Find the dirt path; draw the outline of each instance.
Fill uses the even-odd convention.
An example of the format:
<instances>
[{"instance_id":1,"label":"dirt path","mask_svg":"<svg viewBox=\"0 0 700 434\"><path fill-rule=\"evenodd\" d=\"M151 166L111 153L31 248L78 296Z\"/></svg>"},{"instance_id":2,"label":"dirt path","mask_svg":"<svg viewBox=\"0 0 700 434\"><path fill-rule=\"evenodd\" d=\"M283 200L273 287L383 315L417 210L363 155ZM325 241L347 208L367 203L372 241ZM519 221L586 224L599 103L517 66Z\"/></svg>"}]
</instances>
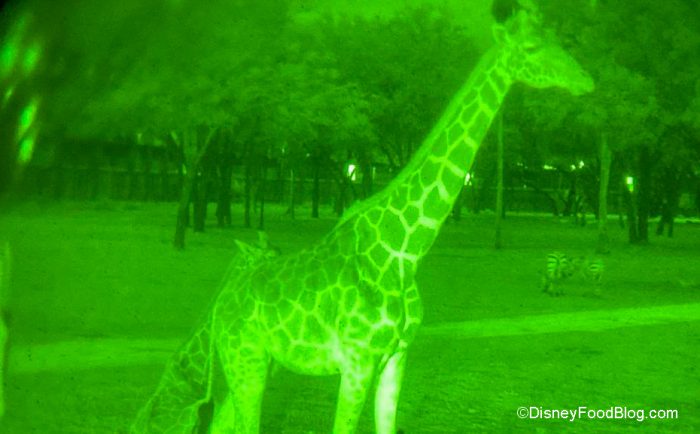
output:
<instances>
[{"instance_id":1,"label":"dirt path","mask_svg":"<svg viewBox=\"0 0 700 434\"><path fill-rule=\"evenodd\" d=\"M590 311L481 320L432 324L422 327L419 339L434 336L451 336L457 338L474 338L572 332L594 332L627 327L656 325L683 322L700 321L700 303L693 303L636 308ZM10 374L27 374L40 372L83 369L99 367L116 367L163 363L182 342L178 339L142 339L109 338L103 339L62 341L48 344L17 346L11 349L9 368Z\"/></svg>"}]
</instances>

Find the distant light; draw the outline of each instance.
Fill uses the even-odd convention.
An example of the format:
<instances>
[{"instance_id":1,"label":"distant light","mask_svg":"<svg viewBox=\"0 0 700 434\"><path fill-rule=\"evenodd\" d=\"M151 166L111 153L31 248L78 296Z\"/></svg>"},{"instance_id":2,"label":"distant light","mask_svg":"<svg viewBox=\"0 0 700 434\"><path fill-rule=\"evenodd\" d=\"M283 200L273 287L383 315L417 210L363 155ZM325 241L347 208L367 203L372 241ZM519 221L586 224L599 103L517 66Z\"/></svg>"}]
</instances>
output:
<instances>
[{"instance_id":1,"label":"distant light","mask_svg":"<svg viewBox=\"0 0 700 434\"><path fill-rule=\"evenodd\" d=\"M352 181L356 181L356 166L353 164L349 164L347 168L347 175L350 179Z\"/></svg>"},{"instance_id":2,"label":"distant light","mask_svg":"<svg viewBox=\"0 0 700 434\"><path fill-rule=\"evenodd\" d=\"M631 176L627 176L626 179L626 184L629 191L632 192L634 191L634 178Z\"/></svg>"},{"instance_id":3,"label":"distant light","mask_svg":"<svg viewBox=\"0 0 700 434\"><path fill-rule=\"evenodd\" d=\"M18 59L19 54L18 54L20 43L25 32L29 19L29 15L25 12L13 25L8 34L7 41L0 49L0 78L5 78L10 74Z\"/></svg>"},{"instance_id":4,"label":"distant light","mask_svg":"<svg viewBox=\"0 0 700 434\"><path fill-rule=\"evenodd\" d=\"M20 164L27 164L31 160L33 153L35 145L35 133L32 133L21 141L19 145L19 150L17 159Z\"/></svg>"},{"instance_id":5,"label":"distant light","mask_svg":"<svg viewBox=\"0 0 700 434\"><path fill-rule=\"evenodd\" d=\"M576 166L572 164L570 167L572 171L576 170Z\"/></svg>"},{"instance_id":6,"label":"distant light","mask_svg":"<svg viewBox=\"0 0 700 434\"><path fill-rule=\"evenodd\" d=\"M471 175L468 171L465 176L464 183L465 186L470 184L471 180Z\"/></svg>"},{"instance_id":7,"label":"distant light","mask_svg":"<svg viewBox=\"0 0 700 434\"><path fill-rule=\"evenodd\" d=\"M543 167L544 170L555 170L555 167L552 166L548 164L544 164Z\"/></svg>"},{"instance_id":8,"label":"distant light","mask_svg":"<svg viewBox=\"0 0 700 434\"><path fill-rule=\"evenodd\" d=\"M578 167L580 169L584 167L584 162L582 159L580 162L579 160Z\"/></svg>"},{"instance_id":9,"label":"distant light","mask_svg":"<svg viewBox=\"0 0 700 434\"><path fill-rule=\"evenodd\" d=\"M35 98L21 111L19 122L19 127L17 136L18 140L22 138L29 129L34 121L36 115L38 104Z\"/></svg>"},{"instance_id":10,"label":"distant light","mask_svg":"<svg viewBox=\"0 0 700 434\"><path fill-rule=\"evenodd\" d=\"M6 89L6 90L3 95L3 100L2 107L6 106L14 93L15 86L11 86Z\"/></svg>"}]
</instances>

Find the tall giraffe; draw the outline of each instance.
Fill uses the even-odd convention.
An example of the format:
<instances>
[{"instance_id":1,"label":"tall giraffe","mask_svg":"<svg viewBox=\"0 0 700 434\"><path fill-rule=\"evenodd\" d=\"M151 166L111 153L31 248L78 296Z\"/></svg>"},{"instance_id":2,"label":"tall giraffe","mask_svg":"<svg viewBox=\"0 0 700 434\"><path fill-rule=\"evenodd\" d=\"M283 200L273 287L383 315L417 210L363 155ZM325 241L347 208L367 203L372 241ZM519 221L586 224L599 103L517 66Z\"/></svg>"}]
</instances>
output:
<instances>
[{"instance_id":1,"label":"tall giraffe","mask_svg":"<svg viewBox=\"0 0 700 434\"><path fill-rule=\"evenodd\" d=\"M132 432L182 433L203 430L208 423L202 419L203 414L211 404L211 386L209 373L213 363L213 353L209 352L211 335L211 322L207 320L169 360L155 393L140 411L131 429ZM259 231L257 243L252 245L238 240L235 241L239 251L229 265L223 282L228 282L246 270L253 268L257 263L280 255L279 249L269 244L267 234Z\"/></svg>"},{"instance_id":2,"label":"tall giraffe","mask_svg":"<svg viewBox=\"0 0 700 434\"><path fill-rule=\"evenodd\" d=\"M407 350L422 319L422 306L415 280L419 260L428 252L451 209L478 148L510 86L517 81L539 88L562 87L577 95L594 90L593 81L572 57L541 32L538 19L521 10L505 24L494 26L495 46L484 56L408 165L383 191L351 208L330 233L312 247L295 254L266 261L230 280L220 293L205 327L211 327L211 347L201 349L218 356L230 392L215 415L212 432L258 433L260 413L269 364L272 360L295 372L312 375L341 374L333 432L337 434L354 433L367 395L375 385L375 428L380 434L395 433L395 418ZM189 380L203 384L211 373L211 367Z\"/></svg>"}]
</instances>

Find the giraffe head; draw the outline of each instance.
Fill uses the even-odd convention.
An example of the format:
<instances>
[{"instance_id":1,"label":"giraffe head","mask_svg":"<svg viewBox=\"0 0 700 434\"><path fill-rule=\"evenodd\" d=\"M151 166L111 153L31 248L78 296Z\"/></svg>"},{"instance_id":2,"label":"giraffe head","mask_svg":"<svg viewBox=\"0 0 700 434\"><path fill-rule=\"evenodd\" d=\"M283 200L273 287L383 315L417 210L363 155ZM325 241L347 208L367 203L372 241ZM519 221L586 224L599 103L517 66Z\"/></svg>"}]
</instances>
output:
<instances>
[{"instance_id":1,"label":"giraffe head","mask_svg":"<svg viewBox=\"0 0 700 434\"><path fill-rule=\"evenodd\" d=\"M496 42L503 48L505 62L504 67L511 80L521 82L527 85L537 88L560 87L568 90L575 95L579 95L590 92L594 89L594 82L590 76L578 63L574 58L561 47L555 37L542 29L540 17L531 11L521 10L511 17L504 25L498 24L494 25L493 31Z\"/></svg>"}]
</instances>

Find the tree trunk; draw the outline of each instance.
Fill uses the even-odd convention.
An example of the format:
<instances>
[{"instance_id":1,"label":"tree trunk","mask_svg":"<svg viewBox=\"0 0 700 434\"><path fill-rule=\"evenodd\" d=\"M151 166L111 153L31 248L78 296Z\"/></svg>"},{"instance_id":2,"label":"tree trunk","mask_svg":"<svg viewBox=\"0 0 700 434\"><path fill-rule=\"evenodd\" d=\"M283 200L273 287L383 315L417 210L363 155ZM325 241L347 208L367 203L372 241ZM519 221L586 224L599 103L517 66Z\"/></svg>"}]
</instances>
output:
<instances>
[{"instance_id":1,"label":"tree trunk","mask_svg":"<svg viewBox=\"0 0 700 434\"><path fill-rule=\"evenodd\" d=\"M502 248L503 243L502 238L502 222L504 210L503 202L504 180L504 154L503 131L503 118L502 113L499 113L497 120L497 180L496 203L495 237L495 248L499 249Z\"/></svg>"},{"instance_id":2,"label":"tree trunk","mask_svg":"<svg viewBox=\"0 0 700 434\"><path fill-rule=\"evenodd\" d=\"M607 141L607 137L605 133L601 133L599 148L600 172L599 198L598 203L598 240L596 249L597 253L609 253L609 237L607 229L607 202L609 182L610 169L612 157Z\"/></svg>"},{"instance_id":3,"label":"tree trunk","mask_svg":"<svg viewBox=\"0 0 700 434\"><path fill-rule=\"evenodd\" d=\"M293 168L290 168L290 173L289 196L289 204L287 213L293 220L295 217L295 194L296 190L295 185L295 172Z\"/></svg>"},{"instance_id":4,"label":"tree trunk","mask_svg":"<svg viewBox=\"0 0 700 434\"><path fill-rule=\"evenodd\" d=\"M638 187L637 200L638 198L638 218L637 222L638 228L638 242L644 243L648 242L648 224L651 187L651 181L652 161L649 148L644 145L640 150L639 160Z\"/></svg>"},{"instance_id":5,"label":"tree trunk","mask_svg":"<svg viewBox=\"0 0 700 434\"><path fill-rule=\"evenodd\" d=\"M628 239L630 243L635 243L639 240L637 229L638 231L638 227L636 223L637 219L636 200L636 194L632 191L630 191L629 187L625 186L623 193L627 215Z\"/></svg>"},{"instance_id":6,"label":"tree trunk","mask_svg":"<svg viewBox=\"0 0 700 434\"><path fill-rule=\"evenodd\" d=\"M313 178L312 201L312 218L319 218L319 212L320 190L320 157L316 156L313 159Z\"/></svg>"},{"instance_id":7,"label":"tree trunk","mask_svg":"<svg viewBox=\"0 0 700 434\"><path fill-rule=\"evenodd\" d=\"M250 157L246 160L245 169L244 192L244 225L247 229L251 227L251 204L252 182L252 171Z\"/></svg>"},{"instance_id":8,"label":"tree trunk","mask_svg":"<svg viewBox=\"0 0 700 434\"><path fill-rule=\"evenodd\" d=\"M352 190L352 185L350 180L347 176L344 171L341 170L337 175L336 180L337 189L337 193L335 202L334 206L334 210L337 216L341 217L344 211L347 199L348 187Z\"/></svg>"},{"instance_id":9,"label":"tree trunk","mask_svg":"<svg viewBox=\"0 0 700 434\"><path fill-rule=\"evenodd\" d=\"M624 211L627 206L627 191L626 186L624 182L618 184L620 189L617 198L618 222L620 229L624 229L625 227Z\"/></svg>"},{"instance_id":10,"label":"tree trunk","mask_svg":"<svg viewBox=\"0 0 700 434\"><path fill-rule=\"evenodd\" d=\"M168 154L166 150L160 155L159 162L159 190L158 201L166 201L170 200L170 178L168 168Z\"/></svg>"},{"instance_id":11,"label":"tree trunk","mask_svg":"<svg viewBox=\"0 0 700 434\"><path fill-rule=\"evenodd\" d=\"M373 187L372 165L367 158L363 158L360 162L362 174L362 189L363 199L366 199L372 195Z\"/></svg>"},{"instance_id":12,"label":"tree trunk","mask_svg":"<svg viewBox=\"0 0 700 434\"><path fill-rule=\"evenodd\" d=\"M344 202L345 188L341 181L337 179L336 184L337 188L336 195L334 203L334 211L337 217L341 217L343 213L344 209Z\"/></svg>"},{"instance_id":13,"label":"tree trunk","mask_svg":"<svg viewBox=\"0 0 700 434\"><path fill-rule=\"evenodd\" d=\"M673 237L674 221L679 204L680 198L680 168L671 165L664 168L662 173L661 210L661 217L656 231L657 235L663 235L664 229L668 227L668 237Z\"/></svg>"},{"instance_id":14,"label":"tree trunk","mask_svg":"<svg viewBox=\"0 0 700 434\"><path fill-rule=\"evenodd\" d=\"M183 168L184 176L180 199L178 207L175 235L173 244L176 249L183 249L185 246L185 234L187 223L189 216L189 204L191 197L193 185L199 169L200 162L207 149L216 130L211 129L199 148L197 135L195 131L183 132L182 137L178 137L174 132L170 134L174 142L183 150L184 162Z\"/></svg>"},{"instance_id":15,"label":"tree trunk","mask_svg":"<svg viewBox=\"0 0 700 434\"><path fill-rule=\"evenodd\" d=\"M192 193L193 213L193 228L194 232L204 232L205 228L206 210L206 183L205 176L198 170L193 181Z\"/></svg>"},{"instance_id":16,"label":"tree trunk","mask_svg":"<svg viewBox=\"0 0 700 434\"><path fill-rule=\"evenodd\" d=\"M265 192L267 185L267 170L264 164L262 170L262 174L258 184L258 195L260 203L260 207L258 227L259 231L264 229L264 219L265 197Z\"/></svg>"},{"instance_id":17,"label":"tree trunk","mask_svg":"<svg viewBox=\"0 0 700 434\"><path fill-rule=\"evenodd\" d=\"M177 215L176 228L174 240L174 247L177 249L183 249L185 246L185 233L188 221L189 213L189 208L190 198L194 181L194 176L192 171L188 171L184 176L183 185L178 207Z\"/></svg>"},{"instance_id":18,"label":"tree trunk","mask_svg":"<svg viewBox=\"0 0 700 434\"><path fill-rule=\"evenodd\" d=\"M219 164L219 169L218 173L219 177L218 196L216 213L218 226L221 227L227 227L231 225L231 198L232 162L230 158L223 157L221 162Z\"/></svg>"}]
</instances>

